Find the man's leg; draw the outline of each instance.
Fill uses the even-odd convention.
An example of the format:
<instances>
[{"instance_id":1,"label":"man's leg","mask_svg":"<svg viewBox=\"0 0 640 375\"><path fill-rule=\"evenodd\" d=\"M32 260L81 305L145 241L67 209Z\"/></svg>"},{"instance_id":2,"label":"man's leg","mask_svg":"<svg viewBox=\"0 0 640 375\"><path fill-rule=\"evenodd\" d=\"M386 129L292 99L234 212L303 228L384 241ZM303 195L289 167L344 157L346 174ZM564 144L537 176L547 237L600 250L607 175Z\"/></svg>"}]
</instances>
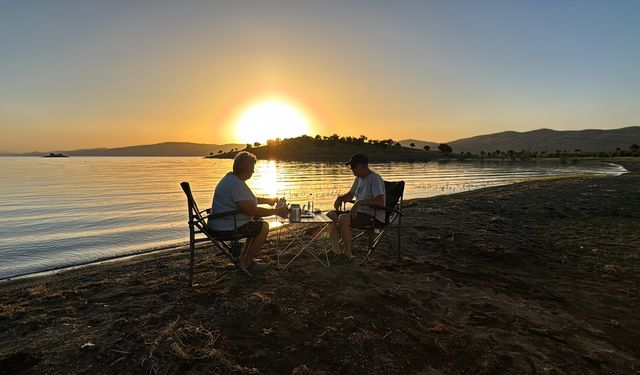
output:
<instances>
[{"instance_id":1,"label":"man's leg","mask_svg":"<svg viewBox=\"0 0 640 375\"><path fill-rule=\"evenodd\" d=\"M338 219L338 223L344 244L344 254L349 258L353 258L352 249L352 235L351 224L350 213L345 213L340 215Z\"/></svg>"},{"instance_id":2,"label":"man's leg","mask_svg":"<svg viewBox=\"0 0 640 375\"><path fill-rule=\"evenodd\" d=\"M339 245L340 233L338 227L338 215L336 211L331 211L327 213L327 216L333 220L333 223L329 223L328 229L332 245L332 251L337 254L341 254L342 252Z\"/></svg>"},{"instance_id":3,"label":"man's leg","mask_svg":"<svg viewBox=\"0 0 640 375\"><path fill-rule=\"evenodd\" d=\"M240 267L244 269L248 268L252 264L254 259L264 244L269 230L269 224L263 221L260 231L256 236L247 239L247 241L245 244L245 248L241 256L240 261Z\"/></svg>"}]
</instances>

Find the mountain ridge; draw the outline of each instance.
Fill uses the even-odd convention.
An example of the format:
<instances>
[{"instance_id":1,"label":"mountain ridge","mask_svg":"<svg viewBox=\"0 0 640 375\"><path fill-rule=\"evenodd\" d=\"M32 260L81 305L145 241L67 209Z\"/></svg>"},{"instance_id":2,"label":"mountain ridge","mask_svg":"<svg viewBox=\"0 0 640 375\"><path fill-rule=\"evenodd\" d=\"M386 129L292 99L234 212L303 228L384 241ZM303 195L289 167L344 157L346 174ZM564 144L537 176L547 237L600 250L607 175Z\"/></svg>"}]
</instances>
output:
<instances>
[{"instance_id":1,"label":"mountain ridge","mask_svg":"<svg viewBox=\"0 0 640 375\"><path fill-rule=\"evenodd\" d=\"M60 153L71 156L203 156L212 153L216 153L220 150L226 152L233 148L244 148L245 144L230 143L224 144L210 144L187 142L162 142L156 144L127 146L123 147L109 148L95 148L71 150L56 150L44 152L35 151L26 153L16 153L10 155L19 156L38 156L50 153Z\"/></svg>"},{"instance_id":2,"label":"mountain ridge","mask_svg":"<svg viewBox=\"0 0 640 375\"><path fill-rule=\"evenodd\" d=\"M627 149L633 144L640 144L640 126L630 126L616 129L555 130L543 128L525 132L507 131L470 137L448 142L446 143L452 147L454 152L471 152L476 154L482 151L491 152L498 150L505 151L509 150L518 151L522 150L555 152L557 150L572 152L576 150L587 151L604 151L615 150L616 148ZM426 141L409 140L402 140L401 144L412 141L417 145L427 143Z\"/></svg>"},{"instance_id":3,"label":"mountain ridge","mask_svg":"<svg viewBox=\"0 0 640 375\"><path fill-rule=\"evenodd\" d=\"M614 129L556 130L544 128L523 132L509 131L480 135L456 140L447 143L456 153L465 152L480 153L481 151L490 152L497 150L505 151L509 150L518 151L522 150L555 152L557 150L572 152L576 150L589 151L605 151L628 148L633 144L640 144L640 125ZM72 150L52 150L44 152L37 151L25 153L0 152L0 156L41 156L52 152L72 156L203 156L213 154L217 154L220 150L224 153L234 149L243 149L247 145L238 143L212 144L185 142L161 142L161 143L110 148L92 148ZM431 150L436 151L440 143L414 139L405 139L397 142L406 147L410 147L411 142L415 144L415 149L419 150L428 144Z\"/></svg>"}]
</instances>

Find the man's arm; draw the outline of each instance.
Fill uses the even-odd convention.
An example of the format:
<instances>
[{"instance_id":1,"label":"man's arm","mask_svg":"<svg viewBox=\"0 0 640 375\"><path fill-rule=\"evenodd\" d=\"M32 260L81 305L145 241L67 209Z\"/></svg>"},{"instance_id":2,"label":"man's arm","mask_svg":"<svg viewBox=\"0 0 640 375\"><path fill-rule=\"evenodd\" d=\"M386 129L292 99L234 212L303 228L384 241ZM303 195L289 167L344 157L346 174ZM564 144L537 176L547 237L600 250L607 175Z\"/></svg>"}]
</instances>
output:
<instances>
[{"instance_id":1,"label":"man's arm","mask_svg":"<svg viewBox=\"0 0 640 375\"><path fill-rule=\"evenodd\" d=\"M355 202L351 210L350 214L352 219L355 219L360 206L364 205L369 206L384 206L384 195L379 195L377 196L372 198L364 199L359 200Z\"/></svg>"},{"instance_id":2,"label":"man's arm","mask_svg":"<svg viewBox=\"0 0 640 375\"><path fill-rule=\"evenodd\" d=\"M260 204L264 204L273 205L277 202L278 198L267 198L257 197L257 203Z\"/></svg>"},{"instance_id":3,"label":"man's arm","mask_svg":"<svg viewBox=\"0 0 640 375\"><path fill-rule=\"evenodd\" d=\"M375 197L366 199L363 199L359 201L361 205L374 206L384 206L384 194L382 194Z\"/></svg>"},{"instance_id":4,"label":"man's arm","mask_svg":"<svg viewBox=\"0 0 640 375\"><path fill-rule=\"evenodd\" d=\"M350 191L349 192L343 195L339 195L336 199L334 203L334 209L339 210L342 203L351 201L354 198L354 194Z\"/></svg>"},{"instance_id":5,"label":"man's arm","mask_svg":"<svg viewBox=\"0 0 640 375\"><path fill-rule=\"evenodd\" d=\"M282 217L286 217L288 215L288 211L287 207L273 208L267 208L259 207L255 204L253 200L245 200L236 202L239 210L243 213L249 216L256 216L261 217L268 216L276 214Z\"/></svg>"}]
</instances>

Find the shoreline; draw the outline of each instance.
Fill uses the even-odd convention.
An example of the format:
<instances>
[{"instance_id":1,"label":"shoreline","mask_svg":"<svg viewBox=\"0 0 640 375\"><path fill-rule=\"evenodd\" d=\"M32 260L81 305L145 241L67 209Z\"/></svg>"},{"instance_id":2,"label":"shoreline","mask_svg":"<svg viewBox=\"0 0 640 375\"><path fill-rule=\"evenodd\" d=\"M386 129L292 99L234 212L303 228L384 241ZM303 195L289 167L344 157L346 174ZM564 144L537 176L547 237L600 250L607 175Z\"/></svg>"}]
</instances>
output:
<instances>
[{"instance_id":1,"label":"shoreline","mask_svg":"<svg viewBox=\"0 0 640 375\"><path fill-rule=\"evenodd\" d=\"M0 278L0 287L3 283L35 277L44 277L67 271L113 262L124 261L137 257L168 251L180 251L189 246L188 244L174 245L170 245L157 248L144 249L133 253L122 254L105 257L96 260L92 260L70 265L64 265L38 271L19 274L6 277Z\"/></svg>"},{"instance_id":2,"label":"shoreline","mask_svg":"<svg viewBox=\"0 0 640 375\"><path fill-rule=\"evenodd\" d=\"M193 288L186 288L188 253L170 251L136 256L132 259L89 266L55 274L0 283L0 372L73 373L98 370L113 373L166 373L193 372L254 374L407 373L444 374L471 373L634 373L640 369L640 209L640 159L620 162L630 172L619 176L533 181L407 201L402 234L403 250L401 255L384 244L364 266L350 264L324 269L311 256L302 256L285 271L274 270L273 240L267 242L264 257L271 268L265 274L249 279L215 252L198 249Z\"/></svg>"},{"instance_id":3,"label":"shoreline","mask_svg":"<svg viewBox=\"0 0 640 375\"><path fill-rule=\"evenodd\" d=\"M0 277L0 285L4 283L27 278L45 276L89 266L101 264L107 262L115 262L120 260L124 261L131 258L166 251L188 251L188 241L184 241L187 242L180 245L170 245L157 248L146 248L135 252L104 257L99 259L85 261L75 264L58 266L33 272L27 272L15 275L11 275L6 277ZM547 176L528 179L503 185L493 185L470 190L469 191L491 188L535 181L540 181L558 179L568 179L586 177L584 176ZM466 160L453 160L455 162L509 162L520 163L524 161L516 160L485 159L470 159ZM600 158L596 158L588 161L594 161L606 163L622 167L627 170L621 174L630 173L630 171L621 164L615 161L604 160ZM557 162L560 159L537 159L535 160L528 160L524 162L553 161ZM413 198L404 202L408 205L412 201L433 198L433 197L423 197ZM457 192L455 193L441 195L443 196L450 196L463 193L465 192ZM427 162L448 162L452 160L434 160ZM589 174L588 178L598 178L603 176L598 175L590 176Z\"/></svg>"}]
</instances>

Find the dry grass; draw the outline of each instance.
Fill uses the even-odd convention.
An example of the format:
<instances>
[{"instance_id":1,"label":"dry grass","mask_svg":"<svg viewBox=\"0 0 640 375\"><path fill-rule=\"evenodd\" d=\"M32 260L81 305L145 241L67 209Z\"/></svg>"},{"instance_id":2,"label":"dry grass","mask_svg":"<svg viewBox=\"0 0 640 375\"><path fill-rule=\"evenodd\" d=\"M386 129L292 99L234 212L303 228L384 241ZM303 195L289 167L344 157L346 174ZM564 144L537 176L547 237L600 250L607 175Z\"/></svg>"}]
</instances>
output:
<instances>
[{"instance_id":1,"label":"dry grass","mask_svg":"<svg viewBox=\"0 0 640 375\"><path fill-rule=\"evenodd\" d=\"M13 304L12 305L0 304L0 318L11 319L17 314L24 313L28 311L28 309L24 307Z\"/></svg>"},{"instance_id":2,"label":"dry grass","mask_svg":"<svg viewBox=\"0 0 640 375\"><path fill-rule=\"evenodd\" d=\"M148 366L151 373L156 374L167 374L176 372L175 364L201 362L204 370L208 373L219 374L259 374L257 370L244 367L239 365L232 360L230 355L225 351L216 347L221 335L217 330L213 332L199 325L178 318L162 330L158 336L149 344L149 356L143 360L143 366Z\"/></svg>"}]
</instances>

